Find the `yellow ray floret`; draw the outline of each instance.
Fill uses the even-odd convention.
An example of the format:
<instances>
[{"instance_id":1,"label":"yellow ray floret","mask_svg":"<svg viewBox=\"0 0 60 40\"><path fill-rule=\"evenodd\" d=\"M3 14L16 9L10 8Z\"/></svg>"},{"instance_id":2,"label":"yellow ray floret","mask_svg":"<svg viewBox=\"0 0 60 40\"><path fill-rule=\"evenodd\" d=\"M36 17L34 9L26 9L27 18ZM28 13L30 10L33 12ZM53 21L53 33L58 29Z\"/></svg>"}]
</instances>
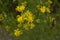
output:
<instances>
[{"instance_id":1,"label":"yellow ray floret","mask_svg":"<svg viewBox=\"0 0 60 40\"><path fill-rule=\"evenodd\" d=\"M22 16L18 16L20 17L17 17L17 21L20 23L24 22L23 21L23 17Z\"/></svg>"},{"instance_id":2,"label":"yellow ray floret","mask_svg":"<svg viewBox=\"0 0 60 40\"><path fill-rule=\"evenodd\" d=\"M29 22L33 22L34 18L33 13L32 15L32 11L31 13L28 9L25 13L26 18L27 16L27 21Z\"/></svg>"}]
</instances>

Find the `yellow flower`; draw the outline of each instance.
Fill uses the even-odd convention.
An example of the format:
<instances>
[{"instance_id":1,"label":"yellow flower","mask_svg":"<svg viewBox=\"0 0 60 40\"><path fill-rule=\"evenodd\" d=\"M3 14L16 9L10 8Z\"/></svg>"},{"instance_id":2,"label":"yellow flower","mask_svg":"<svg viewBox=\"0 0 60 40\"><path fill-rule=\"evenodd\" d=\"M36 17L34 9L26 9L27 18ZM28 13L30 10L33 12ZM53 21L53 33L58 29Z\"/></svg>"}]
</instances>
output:
<instances>
[{"instance_id":1,"label":"yellow flower","mask_svg":"<svg viewBox=\"0 0 60 40\"><path fill-rule=\"evenodd\" d=\"M17 15L17 20L19 23L23 23L25 21L29 22L27 23L32 23L34 20L34 15L28 10L23 14L21 16Z\"/></svg>"},{"instance_id":2,"label":"yellow flower","mask_svg":"<svg viewBox=\"0 0 60 40\"><path fill-rule=\"evenodd\" d=\"M37 19L36 22L39 23L40 23L40 19Z\"/></svg>"},{"instance_id":3,"label":"yellow flower","mask_svg":"<svg viewBox=\"0 0 60 40\"><path fill-rule=\"evenodd\" d=\"M17 19L18 22L21 23L23 22L23 20L22 16L19 16Z\"/></svg>"},{"instance_id":4,"label":"yellow flower","mask_svg":"<svg viewBox=\"0 0 60 40\"><path fill-rule=\"evenodd\" d=\"M24 10L25 10L25 5L20 5L22 6L17 6L16 11L21 12Z\"/></svg>"},{"instance_id":5,"label":"yellow flower","mask_svg":"<svg viewBox=\"0 0 60 40\"><path fill-rule=\"evenodd\" d=\"M19 36L23 34L22 30L16 29L14 31L14 35L17 36Z\"/></svg>"},{"instance_id":6,"label":"yellow flower","mask_svg":"<svg viewBox=\"0 0 60 40\"><path fill-rule=\"evenodd\" d=\"M32 22L30 25L30 29L33 29L35 26Z\"/></svg>"},{"instance_id":7,"label":"yellow flower","mask_svg":"<svg viewBox=\"0 0 60 40\"><path fill-rule=\"evenodd\" d=\"M22 14L23 20L27 20L27 16L28 17L24 12L23 16Z\"/></svg>"},{"instance_id":8,"label":"yellow flower","mask_svg":"<svg viewBox=\"0 0 60 40\"><path fill-rule=\"evenodd\" d=\"M28 17L27 21L32 23L34 19L33 17L29 16Z\"/></svg>"},{"instance_id":9,"label":"yellow flower","mask_svg":"<svg viewBox=\"0 0 60 40\"><path fill-rule=\"evenodd\" d=\"M46 8L46 10L48 13L52 13L51 12L49 8Z\"/></svg>"},{"instance_id":10,"label":"yellow flower","mask_svg":"<svg viewBox=\"0 0 60 40\"><path fill-rule=\"evenodd\" d=\"M32 11L31 13L28 9L25 13L26 16L32 16Z\"/></svg>"},{"instance_id":11,"label":"yellow flower","mask_svg":"<svg viewBox=\"0 0 60 40\"><path fill-rule=\"evenodd\" d=\"M26 20L29 22L33 22L34 18L33 14L31 13L33 12L28 11L30 10L27 10L26 15L28 19Z\"/></svg>"},{"instance_id":12,"label":"yellow flower","mask_svg":"<svg viewBox=\"0 0 60 40\"><path fill-rule=\"evenodd\" d=\"M44 6L43 5L40 9L41 12L44 13L46 12L46 7Z\"/></svg>"},{"instance_id":13,"label":"yellow flower","mask_svg":"<svg viewBox=\"0 0 60 40\"><path fill-rule=\"evenodd\" d=\"M25 30L29 30L29 28L28 24L24 24L23 27Z\"/></svg>"},{"instance_id":14,"label":"yellow flower","mask_svg":"<svg viewBox=\"0 0 60 40\"><path fill-rule=\"evenodd\" d=\"M31 13L28 9L24 14L24 20L27 20L29 22L33 22L34 18L33 13L32 15L32 11Z\"/></svg>"},{"instance_id":15,"label":"yellow flower","mask_svg":"<svg viewBox=\"0 0 60 40\"><path fill-rule=\"evenodd\" d=\"M21 12L24 10L25 10L25 9L27 2L25 1L21 3L21 5L16 7L16 11Z\"/></svg>"},{"instance_id":16,"label":"yellow flower","mask_svg":"<svg viewBox=\"0 0 60 40\"><path fill-rule=\"evenodd\" d=\"M6 25L5 28L8 32L9 28L10 30L10 26Z\"/></svg>"},{"instance_id":17,"label":"yellow flower","mask_svg":"<svg viewBox=\"0 0 60 40\"><path fill-rule=\"evenodd\" d=\"M47 6L43 6L39 7L38 5L38 10L39 8L40 12L45 13L46 12L51 13L50 8L46 7Z\"/></svg>"},{"instance_id":18,"label":"yellow flower","mask_svg":"<svg viewBox=\"0 0 60 40\"><path fill-rule=\"evenodd\" d=\"M23 19L27 21L28 18L26 17Z\"/></svg>"},{"instance_id":19,"label":"yellow flower","mask_svg":"<svg viewBox=\"0 0 60 40\"><path fill-rule=\"evenodd\" d=\"M16 8L16 11L20 11L20 7L18 5Z\"/></svg>"},{"instance_id":20,"label":"yellow flower","mask_svg":"<svg viewBox=\"0 0 60 40\"><path fill-rule=\"evenodd\" d=\"M54 22L52 21L56 19L54 17L50 17L50 22Z\"/></svg>"}]
</instances>

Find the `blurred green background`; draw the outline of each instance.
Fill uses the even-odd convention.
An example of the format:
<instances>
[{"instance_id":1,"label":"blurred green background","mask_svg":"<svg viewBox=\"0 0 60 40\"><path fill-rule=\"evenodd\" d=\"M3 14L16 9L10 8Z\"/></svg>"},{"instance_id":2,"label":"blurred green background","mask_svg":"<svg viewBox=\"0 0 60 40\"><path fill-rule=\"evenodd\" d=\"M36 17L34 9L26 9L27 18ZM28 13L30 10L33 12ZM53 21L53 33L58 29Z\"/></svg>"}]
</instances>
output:
<instances>
[{"instance_id":1,"label":"blurred green background","mask_svg":"<svg viewBox=\"0 0 60 40\"><path fill-rule=\"evenodd\" d=\"M55 12L50 12L54 14L48 14L53 16L57 19L56 20L54 23L54 27L53 25L51 29L51 23L50 25L49 19L47 19L45 18L49 15L47 14L48 15L45 14L41 15L43 14L39 15L40 12L36 9L36 5L40 4L41 1L43 5L45 1L46 2L48 0L0 0L0 15L2 15L3 16L3 20L0 20L0 40L60 40L60 1L58 0L52 0L52 4L54 4L58 6L57 9L58 10L53 10L57 12L53 13ZM13 33L14 28L15 29L17 25L16 16L18 12L17 13L15 9L16 7L17 6L21 4L21 2L24 2L22 1L27 1L28 3L26 9L28 9L33 12L34 15L36 15L35 19L36 18L40 18L41 22L39 24L35 22L35 26L36 25L34 29L27 31L24 30L24 31L23 35L22 35L18 37L14 37L16 36L12 35ZM9 25L10 27L11 28L7 31L5 28L6 25ZM46 24L44 21L44 20L47 20ZM52 5L51 8L53 8ZM56 6L55 7L56 9ZM1 16L0 17L1 19Z\"/></svg>"}]
</instances>

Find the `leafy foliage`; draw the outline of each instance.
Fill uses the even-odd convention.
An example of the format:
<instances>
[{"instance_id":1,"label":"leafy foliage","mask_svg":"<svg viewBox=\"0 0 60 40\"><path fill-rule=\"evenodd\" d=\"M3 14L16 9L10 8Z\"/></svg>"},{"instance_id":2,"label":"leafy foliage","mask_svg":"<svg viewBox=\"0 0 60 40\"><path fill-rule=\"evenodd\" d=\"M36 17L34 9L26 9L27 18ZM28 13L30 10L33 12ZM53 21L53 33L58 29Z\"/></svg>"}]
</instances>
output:
<instances>
[{"instance_id":1,"label":"leafy foliage","mask_svg":"<svg viewBox=\"0 0 60 40\"><path fill-rule=\"evenodd\" d=\"M60 38L60 1L58 0L0 0L0 40L59 40Z\"/></svg>"}]
</instances>

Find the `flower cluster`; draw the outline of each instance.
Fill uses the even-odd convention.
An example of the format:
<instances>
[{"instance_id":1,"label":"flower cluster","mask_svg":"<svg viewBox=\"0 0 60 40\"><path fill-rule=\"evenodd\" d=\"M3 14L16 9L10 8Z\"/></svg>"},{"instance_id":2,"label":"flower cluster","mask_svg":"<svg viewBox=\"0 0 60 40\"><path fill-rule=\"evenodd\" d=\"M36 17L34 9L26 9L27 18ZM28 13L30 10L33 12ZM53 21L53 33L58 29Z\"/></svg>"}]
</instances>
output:
<instances>
[{"instance_id":1,"label":"flower cluster","mask_svg":"<svg viewBox=\"0 0 60 40\"><path fill-rule=\"evenodd\" d=\"M34 15L32 13L32 11L31 13L28 9L26 12L23 12L25 13L20 16L16 15L19 17L17 17L17 21L20 23L22 23L26 20L28 23L32 23L34 19Z\"/></svg>"},{"instance_id":2,"label":"flower cluster","mask_svg":"<svg viewBox=\"0 0 60 40\"><path fill-rule=\"evenodd\" d=\"M44 6L38 7L37 5L37 9L38 8L40 12L45 13L46 12L51 13L50 9L51 10L49 7Z\"/></svg>"},{"instance_id":3,"label":"flower cluster","mask_svg":"<svg viewBox=\"0 0 60 40\"><path fill-rule=\"evenodd\" d=\"M24 10L25 10L25 9L27 2L25 1L21 3L22 4L16 7L16 11L21 12Z\"/></svg>"},{"instance_id":4,"label":"flower cluster","mask_svg":"<svg viewBox=\"0 0 60 40\"><path fill-rule=\"evenodd\" d=\"M25 30L29 30L34 28L35 26L34 21L35 17L31 11L29 10L27 10L25 9L27 5L26 6L27 2L26 1L22 3L21 4L21 5L16 7L16 11L20 12L24 11L23 12L21 15L17 15L17 19L18 25L16 25L20 28L23 28ZM47 6L43 5L37 5L37 9L42 13L51 13L51 11L50 6L45 5ZM18 35L20 35L20 31L18 29L17 32L15 30L16 34L15 32L16 37ZM49 5L53 2L51 0L47 0L49 1L45 2L45 4L48 3ZM39 18L35 20L36 22L36 23L40 24L40 19ZM49 20L52 21L54 19L50 20L52 19ZM46 22L46 21L45 20L45 22Z\"/></svg>"},{"instance_id":5,"label":"flower cluster","mask_svg":"<svg viewBox=\"0 0 60 40\"><path fill-rule=\"evenodd\" d=\"M41 4L37 5L38 10L43 13L48 12L46 13L51 13L51 9L50 9L52 2L51 0L47 0L43 5L39 5Z\"/></svg>"},{"instance_id":6,"label":"flower cluster","mask_svg":"<svg viewBox=\"0 0 60 40\"><path fill-rule=\"evenodd\" d=\"M37 26L38 25L39 27L38 28L41 27L39 25L41 25L41 24L45 24L46 23L47 24L47 21L51 22L52 23L55 19L54 17L51 17L51 15L49 15L49 13L51 13L51 6L50 6L52 4L52 1L51 0L47 0L47 2L44 2L44 3L41 1L41 4L37 5L37 9L35 9L36 8L35 6L36 6L36 4L34 5L35 8L32 9L32 10L30 10L31 8L29 9L30 6L31 4L30 5L27 5L27 2L25 1L21 3L20 5L16 6L15 10L17 11L17 13L21 13L21 15L20 14L16 15L16 19L14 19L14 17L12 15L8 15L8 16L6 14L4 14L4 17L7 17L5 19L3 18L3 15L2 14L0 14L0 21L4 19L4 21L3 22L5 22L5 20L7 20L7 22L6 23L8 23L8 25L5 26L5 29L8 31L9 30L12 28L14 36L18 37L17 36L21 36L23 34L24 31L28 31L31 30L35 28L35 26ZM48 13L48 14L45 15L44 13ZM43 14L39 15L40 13L43 13ZM15 21L11 21L11 19ZM9 26L9 25L12 25L12 26ZM12 26L14 26L13 28ZM38 10L39 10L39 13ZM11 24L11 23L13 23ZM15 24L17 24L15 25ZM38 24L36 25L36 24ZM15 13L15 12L14 12ZM34 14L35 13L35 14ZM37 15L36 14L37 14ZM9 17L10 16L10 17ZM12 17L11 16L12 16ZM46 18L47 17L47 18ZM11 19L10 18L11 18ZM9 22L9 23L8 22ZM11 23L10 22L11 22ZM15 22L16 22L16 23ZM10 24L9 24L10 23ZM15 23L15 24L14 23ZM14 25L13 24L14 24ZM44 26L44 25L43 26Z\"/></svg>"},{"instance_id":7,"label":"flower cluster","mask_svg":"<svg viewBox=\"0 0 60 40\"><path fill-rule=\"evenodd\" d=\"M23 29L28 31L29 29L33 29L35 26L34 22L33 24L34 19L34 15L33 14L30 10L26 10L21 16L19 15L17 15L17 19L18 25L16 25L20 28L24 28ZM16 32L15 35L17 34Z\"/></svg>"},{"instance_id":8,"label":"flower cluster","mask_svg":"<svg viewBox=\"0 0 60 40\"><path fill-rule=\"evenodd\" d=\"M24 11L24 14L23 14L17 18L17 20L20 24L26 22L24 21L28 21L25 23L28 24L23 27L25 27L29 24L32 23L33 23L34 19L34 15L32 13L32 11L31 13L28 9L25 13Z\"/></svg>"},{"instance_id":9,"label":"flower cluster","mask_svg":"<svg viewBox=\"0 0 60 40\"><path fill-rule=\"evenodd\" d=\"M25 9L27 5L27 2L25 1L21 3L21 5L16 7L16 11L21 12L23 12L20 17L20 15L17 15L17 19L18 25L16 26L20 28L17 29L22 28L25 30L33 29L35 26L33 22L34 21L34 17L33 13L29 10L27 10ZM13 32L15 32L14 35L16 36L20 35L20 31L18 29L16 33L16 31ZM25 11L24 12L24 10L25 10Z\"/></svg>"}]
</instances>

